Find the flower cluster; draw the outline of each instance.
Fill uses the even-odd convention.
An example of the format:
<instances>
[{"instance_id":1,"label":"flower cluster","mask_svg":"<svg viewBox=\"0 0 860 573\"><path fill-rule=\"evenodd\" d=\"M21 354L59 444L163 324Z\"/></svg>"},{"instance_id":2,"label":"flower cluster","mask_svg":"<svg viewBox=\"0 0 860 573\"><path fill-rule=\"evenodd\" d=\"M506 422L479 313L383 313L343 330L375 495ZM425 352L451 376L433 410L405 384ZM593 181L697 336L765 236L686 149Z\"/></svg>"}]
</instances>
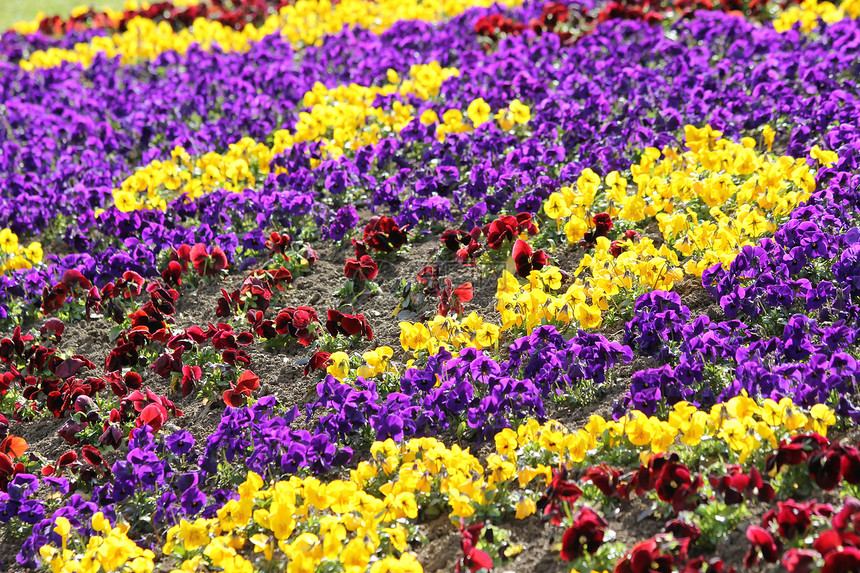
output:
<instances>
[{"instance_id":1,"label":"flower cluster","mask_svg":"<svg viewBox=\"0 0 860 573\"><path fill-rule=\"evenodd\" d=\"M569 243L580 243L596 252L584 256L576 272L575 290L588 293L592 305L604 310L619 292L641 289L668 289L682 280L685 272L698 275L716 263L729 264L744 246L752 245L761 235L774 231L778 223L809 197L815 187L814 177L805 160L779 159L755 153L755 140L749 138L738 144L721 138L722 134L708 126L701 129L685 126L687 153L670 148L645 150L638 165L631 166L630 173L638 191L630 194L628 180L618 172L610 172L603 181L590 169L583 170L574 187L566 187L550 195L543 207L544 213L562 227ZM614 242L608 239L608 233L620 222L632 224L654 217L661 233L659 248L651 238L623 232ZM774 133L766 127L763 137L770 149ZM824 154L823 166L836 162L835 154Z\"/></svg>"},{"instance_id":2,"label":"flower cluster","mask_svg":"<svg viewBox=\"0 0 860 573\"><path fill-rule=\"evenodd\" d=\"M190 26L175 31L167 21L150 20L142 14L125 22L125 30L112 36L95 36L89 42L77 44L68 49L56 48L34 52L29 59L20 61L25 70L58 66L65 62L74 62L89 66L99 54L109 57L121 56L123 63L131 63L141 59L153 59L166 52L186 53L192 45L200 45L204 50L216 45L227 51L246 51L255 43L276 31L293 43L316 44L324 35L338 32L345 26L367 24L377 33L385 31L401 20L438 20L443 14L449 17L466 10L478 2L460 0L451 5L438 2L429 3L417 2L397 6L361 0L355 0L349 3L319 4L310 0L299 0L294 3L284 5L278 13L265 18L259 26L249 23L238 30L234 29L235 22L222 23L200 15L192 21Z\"/></svg>"},{"instance_id":3,"label":"flower cluster","mask_svg":"<svg viewBox=\"0 0 860 573\"><path fill-rule=\"evenodd\" d=\"M268 14L276 11L288 3L284 0L237 0L226 6L217 0L175 0L154 2L143 8L135 2L126 2L124 11L106 10L102 12L91 8L83 7L73 10L69 17L64 18L59 15L47 16L32 22L20 22L13 29L22 33L40 32L58 36L74 31L87 30L123 31L133 19L139 17L169 23L174 28L191 26L197 18L206 18L236 29L240 28L249 23L260 25Z\"/></svg>"},{"instance_id":4,"label":"flower cluster","mask_svg":"<svg viewBox=\"0 0 860 573\"><path fill-rule=\"evenodd\" d=\"M488 0L177 0L25 23L0 36L0 180L0 534L17 555L17 566L0 555L0 569L240 571L421 571L431 557L442 570L528 569L558 558L578 570L716 572L744 565L740 555L711 558L748 521L749 565L780 562L787 571L850 570L856 563L858 454L849 425L859 420L857 345L860 314L860 138L856 72L860 49L856 0L789 7L758 0L492 3ZM539 520L549 521L553 544L532 544ZM631 506L647 507L631 531Z\"/></svg>"},{"instance_id":5,"label":"flower cluster","mask_svg":"<svg viewBox=\"0 0 860 573\"><path fill-rule=\"evenodd\" d=\"M811 32L819 25L819 21L822 20L827 23L833 23L848 18L856 19L860 17L860 4L851 0L842 2L838 6L828 1L805 0L798 6L792 6L783 12L774 22L774 27L777 31L786 32L798 25L800 29L807 33Z\"/></svg>"},{"instance_id":6,"label":"flower cluster","mask_svg":"<svg viewBox=\"0 0 860 573\"><path fill-rule=\"evenodd\" d=\"M0 265L0 273L16 269L28 269L42 261L43 257L43 252L41 244L37 242L32 242L26 247L20 245L18 236L8 228L0 230Z\"/></svg>"}]
</instances>

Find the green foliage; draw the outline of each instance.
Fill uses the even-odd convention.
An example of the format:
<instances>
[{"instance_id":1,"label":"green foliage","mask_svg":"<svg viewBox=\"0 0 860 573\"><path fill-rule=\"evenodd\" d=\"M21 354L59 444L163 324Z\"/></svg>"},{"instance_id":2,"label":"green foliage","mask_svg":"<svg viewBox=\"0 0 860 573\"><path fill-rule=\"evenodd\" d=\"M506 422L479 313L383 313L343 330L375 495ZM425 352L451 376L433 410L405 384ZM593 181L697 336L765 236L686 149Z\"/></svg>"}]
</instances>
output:
<instances>
[{"instance_id":1,"label":"green foliage","mask_svg":"<svg viewBox=\"0 0 860 573\"><path fill-rule=\"evenodd\" d=\"M714 549L719 542L724 540L742 524L751 515L745 503L730 506L718 500L713 500L708 503L698 506L695 511L693 521L701 529L701 535L696 541L696 547L704 551Z\"/></svg>"}]
</instances>

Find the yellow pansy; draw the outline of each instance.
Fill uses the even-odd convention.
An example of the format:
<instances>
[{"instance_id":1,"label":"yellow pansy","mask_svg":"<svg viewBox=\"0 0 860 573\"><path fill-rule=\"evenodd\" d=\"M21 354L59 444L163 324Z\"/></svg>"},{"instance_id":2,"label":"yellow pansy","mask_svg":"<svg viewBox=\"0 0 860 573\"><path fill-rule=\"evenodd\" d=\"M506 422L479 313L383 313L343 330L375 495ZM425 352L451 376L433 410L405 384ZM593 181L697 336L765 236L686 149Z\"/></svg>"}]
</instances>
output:
<instances>
[{"instance_id":1,"label":"yellow pansy","mask_svg":"<svg viewBox=\"0 0 860 573\"><path fill-rule=\"evenodd\" d=\"M518 519L524 519L532 515L536 512L536 505L535 501L530 498L525 498L516 504L516 513L515 517Z\"/></svg>"},{"instance_id":2,"label":"yellow pansy","mask_svg":"<svg viewBox=\"0 0 860 573\"><path fill-rule=\"evenodd\" d=\"M350 369L349 364L349 357L344 351L338 351L331 354L330 359L332 362L327 368L327 372L339 381L342 381L348 377Z\"/></svg>"},{"instance_id":3,"label":"yellow pansy","mask_svg":"<svg viewBox=\"0 0 860 573\"><path fill-rule=\"evenodd\" d=\"M488 103L482 98L478 98L470 103L467 109L467 115L475 127L482 125L490 120L490 115L491 109Z\"/></svg>"}]
</instances>

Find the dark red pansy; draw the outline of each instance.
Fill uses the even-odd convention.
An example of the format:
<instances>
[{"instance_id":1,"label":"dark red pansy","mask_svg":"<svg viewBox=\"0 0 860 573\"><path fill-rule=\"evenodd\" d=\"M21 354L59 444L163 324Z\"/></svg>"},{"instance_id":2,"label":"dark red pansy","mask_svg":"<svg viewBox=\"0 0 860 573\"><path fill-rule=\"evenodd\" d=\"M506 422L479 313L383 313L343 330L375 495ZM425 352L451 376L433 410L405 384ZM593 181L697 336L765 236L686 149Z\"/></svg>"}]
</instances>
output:
<instances>
[{"instance_id":1,"label":"dark red pansy","mask_svg":"<svg viewBox=\"0 0 860 573\"><path fill-rule=\"evenodd\" d=\"M766 527L776 522L781 536L786 539L790 539L805 532L811 525L813 515L826 515L831 508L825 504L819 504L814 501L800 502L790 499L783 502L778 502L776 508L769 511L763 516L762 522Z\"/></svg>"},{"instance_id":2,"label":"dark red pansy","mask_svg":"<svg viewBox=\"0 0 860 573\"><path fill-rule=\"evenodd\" d=\"M373 334L371 329L368 324L364 315L357 315L343 314L339 324L339 326L346 335L351 336L362 334L370 340L373 340Z\"/></svg>"},{"instance_id":3,"label":"dark red pansy","mask_svg":"<svg viewBox=\"0 0 860 573\"><path fill-rule=\"evenodd\" d=\"M241 306L246 309L254 309L264 311L268 309L272 295L272 292L267 283L254 276L249 276L243 283L242 287L239 289L237 300L241 301Z\"/></svg>"},{"instance_id":4,"label":"dark red pansy","mask_svg":"<svg viewBox=\"0 0 860 573\"><path fill-rule=\"evenodd\" d=\"M664 465L657 476L654 486L660 499L673 505L673 509L677 512L694 508L699 503L696 494L702 483L701 477L697 475L693 476L687 467L679 463L672 462Z\"/></svg>"},{"instance_id":5,"label":"dark red pansy","mask_svg":"<svg viewBox=\"0 0 860 573\"><path fill-rule=\"evenodd\" d=\"M10 457L6 454L0 452L0 479L7 478L11 477L14 472L14 467L15 465Z\"/></svg>"},{"instance_id":6,"label":"dark red pansy","mask_svg":"<svg viewBox=\"0 0 860 573\"><path fill-rule=\"evenodd\" d=\"M92 314L101 312L101 308L102 296L98 287L93 286L88 292L85 299L85 313L87 320L90 320ZM122 318L118 321L121 322Z\"/></svg>"},{"instance_id":7,"label":"dark red pansy","mask_svg":"<svg viewBox=\"0 0 860 573\"><path fill-rule=\"evenodd\" d=\"M774 499L775 493L771 484L764 481L759 471L753 466L748 474L743 473L739 465L729 465L728 474L719 477L713 476L709 478L711 485L716 493L721 496L727 505L738 505L744 500L744 495L756 498L760 501L770 501Z\"/></svg>"},{"instance_id":8,"label":"dark red pansy","mask_svg":"<svg viewBox=\"0 0 860 573\"><path fill-rule=\"evenodd\" d=\"M289 307L279 312L274 322L275 330L277 334L281 334L296 338L301 345L308 346L316 337L316 330L310 328L312 322L320 322L314 309L310 307L299 307L295 308Z\"/></svg>"},{"instance_id":9,"label":"dark red pansy","mask_svg":"<svg viewBox=\"0 0 860 573\"><path fill-rule=\"evenodd\" d=\"M163 353L155 360L151 366L152 371L165 379L169 377L173 372L180 373L183 365L181 357L185 349L180 346L172 353Z\"/></svg>"},{"instance_id":10,"label":"dark red pansy","mask_svg":"<svg viewBox=\"0 0 860 573\"><path fill-rule=\"evenodd\" d=\"M228 293L225 289L221 289L222 296L217 299L216 304L216 316L221 317L232 317L239 309L240 292L238 288L231 293Z\"/></svg>"},{"instance_id":11,"label":"dark red pansy","mask_svg":"<svg viewBox=\"0 0 860 573\"><path fill-rule=\"evenodd\" d=\"M813 543L814 548L821 556L825 557L831 553L840 549L843 545L842 535L836 530L829 530L819 533Z\"/></svg>"},{"instance_id":12,"label":"dark red pansy","mask_svg":"<svg viewBox=\"0 0 860 573\"><path fill-rule=\"evenodd\" d=\"M835 529L842 532L852 529L856 532L860 532L860 500L854 497L847 497L842 508L834 517L832 523Z\"/></svg>"},{"instance_id":13,"label":"dark red pansy","mask_svg":"<svg viewBox=\"0 0 860 573\"><path fill-rule=\"evenodd\" d=\"M317 350L312 356L304 367L303 374L307 377L313 370L325 370L331 362L331 353L321 350Z\"/></svg>"},{"instance_id":14,"label":"dark red pansy","mask_svg":"<svg viewBox=\"0 0 860 573\"><path fill-rule=\"evenodd\" d=\"M555 25L567 21L569 10L567 6L559 2L550 2L543 7L541 19L549 29L554 29Z\"/></svg>"},{"instance_id":15,"label":"dark red pansy","mask_svg":"<svg viewBox=\"0 0 860 573\"><path fill-rule=\"evenodd\" d=\"M133 390L138 390L142 385L143 380L141 375L138 373L133 371L129 371L124 375L124 379L125 385L129 388Z\"/></svg>"},{"instance_id":16,"label":"dark red pansy","mask_svg":"<svg viewBox=\"0 0 860 573\"><path fill-rule=\"evenodd\" d=\"M388 216L373 216L364 228L363 241L368 247L376 251L389 253L395 252L406 243L408 236L405 229L401 229L394 219Z\"/></svg>"},{"instance_id":17,"label":"dark red pansy","mask_svg":"<svg viewBox=\"0 0 860 573\"><path fill-rule=\"evenodd\" d=\"M462 302L468 302L473 299L474 293L473 286L471 282L467 282L460 285L453 290L452 295L458 299Z\"/></svg>"},{"instance_id":18,"label":"dark red pansy","mask_svg":"<svg viewBox=\"0 0 860 573\"><path fill-rule=\"evenodd\" d=\"M60 470L64 469L77 464L78 456L76 452L72 451L68 451L61 455L58 460L57 467Z\"/></svg>"},{"instance_id":19,"label":"dark red pansy","mask_svg":"<svg viewBox=\"0 0 860 573\"><path fill-rule=\"evenodd\" d=\"M441 235L440 240L447 249L452 252L456 252L460 248L469 244L471 240L470 234L463 230L447 229Z\"/></svg>"},{"instance_id":20,"label":"dark red pansy","mask_svg":"<svg viewBox=\"0 0 860 573\"><path fill-rule=\"evenodd\" d=\"M435 265L431 266L426 266L421 269L416 276L417 282L421 284L434 284L438 278L439 268Z\"/></svg>"},{"instance_id":21,"label":"dark red pansy","mask_svg":"<svg viewBox=\"0 0 860 573\"><path fill-rule=\"evenodd\" d=\"M182 367L181 390L183 396L187 396L194 392L198 383L202 377L202 369L198 366L185 365Z\"/></svg>"},{"instance_id":22,"label":"dark red pansy","mask_svg":"<svg viewBox=\"0 0 860 573\"><path fill-rule=\"evenodd\" d=\"M240 376L236 383L228 390L224 392L223 397L225 402L228 406L237 407L241 406L245 397L248 397L260 386L259 377L250 370L245 370Z\"/></svg>"},{"instance_id":23,"label":"dark red pansy","mask_svg":"<svg viewBox=\"0 0 860 573\"><path fill-rule=\"evenodd\" d=\"M88 291L92 286L91 282L80 272L74 269L69 269L64 274L61 283L67 287L72 292L81 292Z\"/></svg>"},{"instance_id":24,"label":"dark red pansy","mask_svg":"<svg viewBox=\"0 0 860 573\"><path fill-rule=\"evenodd\" d=\"M103 434L99 437L98 442L106 447L118 448L124 438L120 426L116 423L109 424L105 423L103 427Z\"/></svg>"},{"instance_id":25,"label":"dark red pansy","mask_svg":"<svg viewBox=\"0 0 860 573\"><path fill-rule=\"evenodd\" d=\"M776 456L777 472L784 465L795 465L807 461L810 456L828 447L831 444L827 438L816 433L794 436L788 443L781 444L778 449ZM780 451L784 449L786 453L784 457L780 459ZM769 472L771 468L768 464L767 468Z\"/></svg>"},{"instance_id":26,"label":"dark red pansy","mask_svg":"<svg viewBox=\"0 0 860 573\"><path fill-rule=\"evenodd\" d=\"M369 256L365 255L358 259L351 258L346 260L344 271L345 276L350 279L360 281L371 280L377 276L378 272L378 264Z\"/></svg>"},{"instance_id":27,"label":"dark red pansy","mask_svg":"<svg viewBox=\"0 0 860 573\"><path fill-rule=\"evenodd\" d=\"M500 16L498 15L491 15L489 16L483 16L477 20L474 27L474 31L476 35L492 36L495 34L497 26L496 25L494 16Z\"/></svg>"},{"instance_id":28,"label":"dark red pansy","mask_svg":"<svg viewBox=\"0 0 860 573\"><path fill-rule=\"evenodd\" d=\"M311 319L311 314L306 310L300 309L296 309L296 310L293 316L293 324L296 328L301 329L305 328L310 325Z\"/></svg>"},{"instance_id":29,"label":"dark red pansy","mask_svg":"<svg viewBox=\"0 0 860 573\"><path fill-rule=\"evenodd\" d=\"M439 292L440 300L438 307L438 312L440 316L446 316L452 310L457 314L463 314L463 303L472 300L474 295L473 285L470 282L464 283L454 289L450 279L445 278L445 287Z\"/></svg>"},{"instance_id":30,"label":"dark red pansy","mask_svg":"<svg viewBox=\"0 0 860 573\"><path fill-rule=\"evenodd\" d=\"M520 277L527 278L532 270L539 270L548 263L548 256L541 250L534 252L529 244L520 239L517 239L512 250L512 256L516 269L517 273Z\"/></svg>"},{"instance_id":31,"label":"dark red pansy","mask_svg":"<svg viewBox=\"0 0 860 573\"><path fill-rule=\"evenodd\" d=\"M59 342L65 329L65 325L59 318L49 318L39 330L40 335L43 339L52 338Z\"/></svg>"},{"instance_id":32,"label":"dark red pansy","mask_svg":"<svg viewBox=\"0 0 860 573\"><path fill-rule=\"evenodd\" d=\"M775 491L773 487L769 482L765 482L757 468L752 466L749 474L750 478L750 482L747 488L748 492L756 497L760 501L765 502L772 501L775 497Z\"/></svg>"},{"instance_id":33,"label":"dark red pansy","mask_svg":"<svg viewBox=\"0 0 860 573\"><path fill-rule=\"evenodd\" d=\"M269 285L273 288L283 291L284 290L284 286L289 284L293 281L293 277L290 271L282 266L277 269L259 270L254 273L265 281Z\"/></svg>"},{"instance_id":34,"label":"dark red pansy","mask_svg":"<svg viewBox=\"0 0 860 573\"><path fill-rule=\"evenodd\" d=\"M181 277L183 272L183 269L180 263L176 261L169 261L165 269L161 273L161 277L169 286L180 287L182 283Z\"/></svg>"},{"instance_id":35,"label":"dark red pansy","mask_svg":"<svg viewBox=\"0 0 860 573\"><path fill-rule=\"evenodd\" d=\"M817 555L815 551L803 549L791 548L785 552L781 560L782 564L789 573L809 573L816 565Z\"/></svg>"},{"instance_id":36,"label":"dark red pansy","mask_svg":"<svg viewBox=\"0 0 860 573\"><path fill-rule=\"evenodd\" d=\"M368 252L367 245L362 241L354 238L350 239L355 251L355 259L360 259L365 256L369 256L369 250Z\"/></svg>"},{"instance_id":37,"label":"dark red pansy","mask_svg":"<svg viewBox=\"0 0 860 573\"><path fill-rule=\"evenodd\" d=\"M618 488L620 481L620 472L617 470L608 466L604 462L597 466L590 467L586 470L586 474L582 479L585 481L589 481L597 487L604 496L611 498L620 497L620 493Z\"/></svg>"},{"instance_id":38,"label":"dark red pansy","mask_svg":"<svg viewBox=\"0 0 860 573\"><path fill-rule=\"evenodd\" d=\"M20 374L16 372L7 372L3 373L0 377L0 396L5 395L16 380L20 380Z\"/></svg>"},{"instance_id":39,"label":"dark red pansy","mask_svg":"<svg viewBox=\"0 0 860 573\"><path fill-rule=\"evenodd\" d=\"M69 287L62 283L59 283L49 290L47 286L43 289L42 302L41 306L43 314L48 315L60 309L64 304L67 297L70 293Z\"/></svg>"},{"instance_id":40,"label":"dark red pansy","mask_svg":"<svg viewBox=\"0 0 860 573\"><path fill-rule=\"evenodd\" d=\"M288 285L293 281L293 277L290 271L282 266L277 269L267 271L269 281L273 287L277 288L280 290L284 290L284 285Z\"/></svg>"},{"instance_id":41,"label":"dark red pansy","mask_svg":"<svg viewBox=\"0 0 860 573\"><path fill-rule=\"evenodd\" d=\"M208 340L208 336L201 327L195 325L186 329L185 332L186 336L187 336L196 343L200 344Z\"/></svg>"},{"instance_id":42,"label":"dark red pansy","mask_svg":"<svg viewBox=\"0 0 860 573\"><path fill-rule=\"evenodd\" d=\"M77 374L80 369L84 367L91 369L95 369L95 364L84 357L74 356L64 360L59 363L54 365L51 369L55 376L63 379L67 379Z\"/></svg>"},{"instance_id":43,"label":"dark red pansy","mask_svg":"<svg viewBox=\"0 0 860 573\"><path fill-rule=\"evenodd\" d=\"M108 466L103 456L99 450L91 445L84 445L81 451L84 461L93 466Z\"/></svg>"},{"instance_id":44,"label":"dark red pansy","mask_svg":"<svg viewBox=\"0 0 860 573\"><path fill-rule=\"evenodd\" d=\"M475 263L475 259L481 254L483 248L478 241L481 237L483 232L482 228L478 227L474 227L470 233L461 239L461 242L464 246L456 250L455 254L458 261L462 264L467 264L471 265ZM498 248L501 248L501 243L499 243ZM488 224L487 229L490 229Z\"/></svg>"},{"instance_id":45,"label":"dark red pansy","mask_svg":"<svg viewBox=\"0 0 860 573\"><path fill-rule=\"evenodd\" d=\"M588 552L594 554L602 544L608 524L606 520L588 507L582 507L573 518L573 524L563 534L560 556L565 562L580 558Z\"/></svg>"},{"instance_id":46,"label":"dark red pansy","mask_svg":"<svg viewBox=\"0 0 860 573\"><path fill-rule=\"evenodd\" d=\"M231 407L238 408L242 406L244 400L244 396L233 391L232 389L227 389L222 395L224 401L226 405Z\"/></svg>"},{"instance_id":47,"label":"dark red pansy","mask_svg":"<svg viewBox=\"0 0 860 573\"><path fill-rule=\"evenodd\" d=\"M676 539L689 539L692 543L700 536L701 532L700 528L694 524L680 518L676 518L666 523L663 530L671 534Z\"/></svg>"},{"instance_id":48,"label":"dark red pansy","mask_svg":"<svg viewBox=\"0 0 860 573\"><path fill-rule=\"evenodd\" d=\"M178 294L175 290L158 289L150 291L151 303L156 310L164 315L171 316L176 313L174 303L178 298Z\"/></svg>"},{"instance_id":49,"label":"dark red pansy","mask_svg":"<svg viewBox=\"0 0 860 573\"><path fill-rule=\"evenodd\" d=\"M221 356L223 361L231 366L235 366L237 363L243 365L249 365L251 361L250 356L243 350L230 349L228 348L223 351Z\"/></svg>"},{"instance_id":50,"label":"dark red pansy","mask_svg":"<svg viewBox=\"0 0 860 573\"><path fill-rule=\"evenodd\" d=\"M516 215L519 231L527 233L530 236L534 236L538 231L537 226L534 224L532 214L527 212L521 212Z\"/></svg>"},{"instance_id":51,"label":"dark red pansy","mask_svg":"<svg viewBox=\"0 0 860 573\"><path fill-rule=\"evenodd\" d=\"M167 410L163 405L156 403L150 403L144 407L135 423L135 427L140 427L147 425L151 428L153 432L157 432L168 419L168 414Z\"/></svg>"},{"instance_id":52,"label":"dark red pansy","mask_svg":"<svg viewBox=\"0 0 860 573\"><path fill-rule=\"evenodd\" d=\"M476 546L480 539L480 534L484 527L483 521L465 528L465 523L461 520L460 528L462 556L456 564L455 571L459 573L462 567L466 567L473 573L483 569L490 570L493 568L493 562L491 557L485 552L476 548Z\"/></svg>"},{"instance_id":53,"label":"dark red pansy","mask_svg":"<svg viewBox=\"0 0 860 573\"><path fill-rule=\"evenodd\" d=\"M249 396L252 392L258 388L260 384L259 377L250 370L245 370L238 379L234 388L236 392L242 393Z\"/></svg>"},{"instance_id":54,"label":"dark red pansy","mask_svg":"<svg viewBox=\"0 0 860 573\"><path fill-rule=\"evenodd\" d=\"M199 276L213 276L217 274L228 267L228 261L225 253L217 246L213 247L207 253L207 248L203 243L199 243L191 247L189 254L191 262Z\"/></svg>"},{"instance_id":55,"label":"dark red pansy","mask_svg":"<svg viewBox=\"0 0 860 573\"><path fill-rule=\"evenodd\" d=\"M735 567L731 567L727 569L724 562L721 558L715 557L708 559L701 556L692 559L685 563L683 567L679 569L679 573L736 573Z\"/></svg>"},{"instance_id":56,"label":"dark red pansy","mask_svg":"<svg viewBox=\"0 0 860 573\"><path fill-rule=\"evenodd\" d=\"M576 484L567 480L568 472L567 467L563 465L553 470L553 476L547 490L537 504L537 508L542 511L544 515L550 518L551 522L555 525L560 525L565 512L561 502L573 503L581 497L582 491Z\"/></svg>"},{"instance_id":57,"label":"dark red pansy","mask_svg":"<svg viewBox=\"0 0 860 573\"><path fill-rule=\"evenodd\" d=\"M607 236L608 232L613 228L614 224L611 217L608 213L600 213L591 218L595 228L595 235L601 237Z\"/></svg>"},{"instance_id":58,"label":"dark red pansy","mask_svg":"<svg viewBox=\"0 0 860 573\"><path fill-rule=\"evenodd\" d=\"M121 377L119 371L106 373L105 378L114 395L120 398L125 397L128 393L128 389Z\"/></svg>"},{"instance_id":59,"label":"dark red pansy","mask_svg":"<svg viewBox=\"0 0 860 573\"><path fill-rule=\"evenodd\" d=\"M633 230L629 230L624 233L623 238L613 241L610 246L610 253L613 257L617 258L620 254L626 250L626 241L638 241L642 238L639 233Z\"/></svg>"},{"instance_id":60,"label":"dark red pansy","mask_svg":"<svg viewBox=\"0 0 860 573\"><path fill-rule=\"evenodd\" d=\"M822 451L818 452L811 455L808 462L808 466L810 474L818 486L827 491L834 489L840 482L842 475L842 462L843 452L838 448L830 447Z\"/></svg>"},{"instance_id":61,"label":"dark red pansy","mask_svg":"<svg viewBox=\"0 0 860 573\"><path fill-rule=\"evenodd\" d=\"M362 334L369 340L373 340L373 331L362 314L354 315L342 313L334 309L327 310L326 330L333 336L341 335L348 336L352 336Z\"/></svg>"},{"instance_id":62,"label":"dark red pansy","mask_svg":"<svg viewBox=\"0 0 860 573\"><path fill-rule=\"evenodd\" d=\"M846 482L853 485L860 485L860 451L856 447L846 446L840 446L842 452L841 461L841 471L842 479Z\"/></svg>"},{"instance_id":63,"label":"dark red pansy","mask_svg":"<svg viewBox=\"0 0 860 573\"><path fill-rule=\"evenodd\" d=\"M269 239L265 243L266 247L276 254L284 255L285 251L291 244L291 238L287 233L281 234L274 231L270 233Z\"/></svg>"},{"instance_id":64,"label":"dark red pansy","mask_svg":"<svg viewBox=\"0 0 860 573\"><path fill-rule=\"evenodd\" d=\"M117 282L116 286L119 291L122 292L124 298L130 298L141 294L145 281L139 274L133 271L125 271L122 276L121 280Z\"/></svg>"},{"instance_id":65,"label":"dark red pansy","mask_svg":"<svg viewBox=\"0 0 860 573\"><path fill-rule=\"evenodd\" d=\"M246 319L256 335L268 340L275 338L278 334L273 320L264 319L264 315L261 311L249 310L246 315Z\"/></svg>"},{"instance_id":66,"label":"dark red pansy","mask_svg":"<svg viewBox=\"0 0 860 573\"><path fill-rule=\"evenodd\" d=\"M615 258L617 258L626 250L626 246L624 245L622 241L616 240L611 242L609 251L611 255Z\"/></svg>"},{"instance_id":67,"label":"dark red pansy","mask_svg":"<svg viewBox=\"0 0 860 573\"><path fill-rule=\"evenodd\" d=\"M844 547L839 550L832 552L825 557L825 561L820 573L845 573L849 572L860 571L860 550L856 547Z\"/></svg>"},{"instance_id":68,"label":"dark red pansy","mask_svg":"<svg viewBox=\"0 0 860 573\"><path fill-rule=\"evenodd\" d=\"M519 222L515 216L506 215L488 224L483 230L487 238L487 246L492 250L499 250L506 241L512 242L519 232L520 228Z\"/></svg>"},{"instance_id":69,"label":"dark red pansy","mask_svg":"<svg viewBox=\"0 0 860 573\"><path fill-rule=\"evenodd\" d=\"M187 270L188 266L191 262L191 246L187 244L184 244L171 251L171 260L175 260L181 264L183 272Z\"/></svg>"},{"instance_id":70,"label":"dark red pansy","mask_svg":"<svg viewBox=\"0 0 860 573\"><path fill-rule=\"evenodd\" d=\"M746 531L746 536L752 545L744 560L745 567L750 568L756 564L760 558L770 563L777 563L779 556L779 546L777 541L771 533L762 527L755 525L749 525Z\"/></svg>"},{"instance_id":71,"label":"dark red pansy","mask_svg":"<svg viewBox=\"0 0 860 573\"><path fill-rule=\"evenodd\" d=\"M674 560L670 554L663 550L660 543L655 539L652 538L638 543L633 546L626 556L619 561L614 569L614 573L672 573Z\"/></svg>"}]
</instances>

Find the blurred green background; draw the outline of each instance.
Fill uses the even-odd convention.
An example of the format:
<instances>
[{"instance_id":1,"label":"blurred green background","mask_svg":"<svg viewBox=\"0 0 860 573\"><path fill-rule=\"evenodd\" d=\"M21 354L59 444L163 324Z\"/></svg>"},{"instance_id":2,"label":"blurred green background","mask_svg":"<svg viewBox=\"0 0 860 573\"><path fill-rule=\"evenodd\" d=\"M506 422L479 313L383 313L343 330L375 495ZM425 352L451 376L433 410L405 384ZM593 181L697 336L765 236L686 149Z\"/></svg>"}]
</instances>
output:
<instances>
[{"instance_id":1,"label":"blurred green background","mask_svg":"<svg viewBox=\"0 0 860 573\"><path fill-rule=\"evenodd\" d=\"M33 20L40 11L48 15L57 15L68 16L73 8L82 5L93 5L98 8L107 7L115 9L119 9L123 7L125 0L0 0L0 30L6 30L14 23L23 20Z\"/></svg>"}]
</instances>

